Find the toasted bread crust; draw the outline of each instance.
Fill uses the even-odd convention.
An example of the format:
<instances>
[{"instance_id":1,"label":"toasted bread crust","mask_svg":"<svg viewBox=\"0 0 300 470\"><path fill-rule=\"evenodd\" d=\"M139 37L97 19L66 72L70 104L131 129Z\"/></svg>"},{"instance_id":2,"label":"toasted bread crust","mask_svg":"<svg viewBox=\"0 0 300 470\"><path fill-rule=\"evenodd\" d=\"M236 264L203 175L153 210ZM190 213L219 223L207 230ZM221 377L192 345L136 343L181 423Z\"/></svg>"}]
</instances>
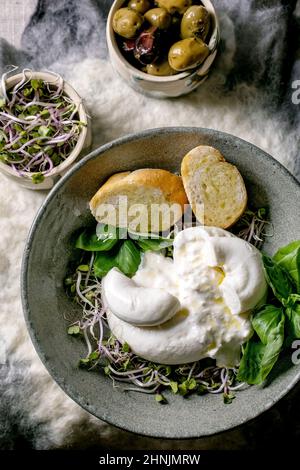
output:
<instances>
[{"instance_id":1,"label":"toasted bread crust","mask_svg":"<svg viewBox=\"0 0 300 470\"><path fill-rule=\"evenodd\" d=\"M105 184L104 183L90 201L90 209L97 220L97 209L100 205L108 203L114 204L118 197L122 196L126 196L135 203L137 202L143 204L149 208L152 203L167 203L168 205L179 204L182 214L188 201L183 185L181 177L175 175L165 170L157 169L141 169L130 172L126 172L118 173L109 178ZM171 226L164 226L160 228L165 231Z\"/></svg>"},{"instance_id":2,"label":"toasted bread crust","mask_svg":"<svg viewBox=\"0 0 300 470\"><path fill-rule=\"evenodd\" d=\"M99 204L100 204L104 194L108 192L114 188L116 184L118 184L126 177L132 172L129 171L127 172L121 172L114 174L108 178L108 179L100 188L95 194L89 203L91 211L94 216L94 212Z\"/></svg>"}]
</instances>

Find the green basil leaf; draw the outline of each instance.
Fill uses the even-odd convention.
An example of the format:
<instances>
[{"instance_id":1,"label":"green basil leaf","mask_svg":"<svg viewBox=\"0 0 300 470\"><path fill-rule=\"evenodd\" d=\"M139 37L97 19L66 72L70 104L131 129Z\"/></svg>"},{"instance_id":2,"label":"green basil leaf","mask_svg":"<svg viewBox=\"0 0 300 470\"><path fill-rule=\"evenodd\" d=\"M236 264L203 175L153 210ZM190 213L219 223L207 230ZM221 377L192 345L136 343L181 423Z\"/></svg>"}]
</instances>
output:
<instances>
[{"instance_id":1,"label":"green basil leaf","mask_svg":"<svg viewBox=\"0 0 300 470\"><path fill-rule=\"evenodd\" d=\"M94 229L88 230L83 231L76 241L75 246L80 249L87 251L109 251L114 247L118 240L117 238L111 238L99 239Z\"/></svg>"},{"instance_id":2,"label":"green basil leaf","mask_svg":"<svg viewBox=\"0 0 300 470\"><path fill-rule=\"evenodd\" d=\"M114 226L112 226L105 224L98 223L96 227L96 234L98 239L100 240L113 239L126 238L126 236L124 237L123 235L124 229L126 233L127 233L126 229L119 228Z\"/></svg>"},{"instance_id":3,"label":"green basil leaf","mask_svg":"<svg viewBox=\"0 0 300 470\"><path fill-rule=\"evenodd\" d=\"M167 240L169 241L159 240L150 240L152 239L146 240L138 240L137 243L142 250L145 251L159 251L165 248L167 248L173 245L173 241Z\"/></svg>"},{"instance_id":4,"label":"green basil leaf","mask_svg":"<svg viewBox=\"0 0 300 470\"><path fill-rule=\"evenodd\" d=\"M258 384L262 382L261 367L263 360L266 347L263 343L255 341L252 339L247 342L240 364L239 369L237 376L237 380L241 382L245 382L249 384Z\"/></svg>"},{"instance_id":5,"label":"green basil leaf","mask_svg":"<svg viewBox=\"0 0 300 470\"><path fill-rule=\"evenodd\" d=\"M95 276L99 277L103 277L104 276L114 267L119 267L117 262L117 258L118 250L110 250L112 251L104 252L97 252L94 260L93 267Z\"/></svg>"},{"instance_id":6,"label":"green basil leaf","mask_svg":"<svg viewBox=\"0 0 300 470\"><path fill-rule=\"evenodd\" d=\"M141 261L141 255L139 250L135 244L132 240L125 240L121 246L117 254L116 259L117 265L122 272L126 275L134 275L137 270L139 265Z\"/></svg>"},{"instance_id":7,"label":"green basil leaf","mask_svg":"<svg viewBox=\"0 0 300 470\"><path fill-rule=\"evenodd\" d=\"M265 255L262 256L263 259L265 275L268 283L272 289L275 296L282 302L289 297L289 295L293 293L294 289L293 282L289 274L283 267L278 264L271 258Z\"/></svg>"},{"instance_id":8,"label":"green basil leaf","mask_svg":"<svg viewBox=\"0 0 300 470\"><path fill-rule=\"evenodd\" d=\"M300 295L296 294L292 294L288 299L287 303L287 307L285 311L286 315L286 323L287 337L288 335L287 342L288 346L294 339L300 339Z\"/></svg>"},{"instance_id":9,"label":"green basil leaf","mask_svg":"<svg viewBox=\"0 0 300 470\"><path fill-rule=\"evenodd\" d=\"M282 309L268 305L263 307L255 316L252 321L253 327L258 337L253 336L246 345L241 361L237 378L240 381L244 381L250 384L259 384L264 381L277 361L283 345L284 339L284 330L285 318Z\"/></svg>"},{"instance_id":10,"label":"green basil leaf","mask_svg":"<svg viewBox=\"0 0 300 470\"><path fill-rule=\"evenodd\" d=\"M283 335L282 324L282 319L284 319L283 312L282 308L279 308L272 305L263 305L260 309L254 316L252 320L252 325L254 330L257 334L262 343L266 345L271 342L279 335Z\"/></svg>"},{"instance_id":11,"label":"green basil leaf","mask_svg":"<svg viewBox=\"0 0 300 470\"><path fill-rule=\"evenodd\" d=\"M286 246L279 249L273 258L277 263L288 271L290 275L296 283L297 291L300 295L300 240L291 243Z\"/></svg>"},{"instance_id":12,"label":"green basil leaf","mask_svg":"<svg viewBox=\"0 0 300 470\"><path fill-rule=\"evenodd\" d=\"M155 234L146 234L146 235L135 233L137 232L128 232L129 237L134 240L136 241L136 242L143 251L159 251L165 248L171 247L173 244L174 240L169 238L161 237Z\"/></svg>"},{"instance_id":13,"label":"green basil leaf","mask_svg":"<svg viewBox=\"0 0 300 470\"><path fill-rule=\"evenodd\" d=\"M276 342L265 345L261 342L257 342L251 339L247 344L244 354L241 361L237 378L240 382L246 382L251 385L260 384L266 379L273 367L277 361L282 348L283 340L279 338Z\"/></svg>"},{"instance_id":14,"label":"green basil leaf","mask_svg":"<svg viewBox=\"0 0 300 470\"><path fill-rule=\"evenodd\" d=\"M137 270L141 260L140 252L134 242L130 240L125 240L122 244L115 247L111 250L107 252L102 251L98 251L96 254L93 266L95 275L98 277L102 277L106 275L111 268L115 267L119 268L125 275L132 276Z\"/></svg>"}]
</instances>

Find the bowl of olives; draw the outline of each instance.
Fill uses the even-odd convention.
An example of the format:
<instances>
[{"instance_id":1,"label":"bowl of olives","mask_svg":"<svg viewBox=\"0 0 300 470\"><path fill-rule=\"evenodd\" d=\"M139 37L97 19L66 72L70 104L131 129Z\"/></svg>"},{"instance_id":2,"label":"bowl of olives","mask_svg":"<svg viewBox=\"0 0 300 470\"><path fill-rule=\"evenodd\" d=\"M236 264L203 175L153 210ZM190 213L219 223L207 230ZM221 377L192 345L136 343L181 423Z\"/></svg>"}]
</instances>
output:
<instances>
[{"instance_id":1,"label":"bowl of olives","mask_svg":"<svg viewBox=\"0 0 300 470\"><path fill-rule=\"evenodd\" d=\"M197 88L207 77L217 52L220 35L218 17L210 0L115 0L109 14L107 24L107 38L108 48L112 64L119 74L134 88L138 91L158 98L171 97L177 97L188 93Z\"/></svg>"}]
</instances>

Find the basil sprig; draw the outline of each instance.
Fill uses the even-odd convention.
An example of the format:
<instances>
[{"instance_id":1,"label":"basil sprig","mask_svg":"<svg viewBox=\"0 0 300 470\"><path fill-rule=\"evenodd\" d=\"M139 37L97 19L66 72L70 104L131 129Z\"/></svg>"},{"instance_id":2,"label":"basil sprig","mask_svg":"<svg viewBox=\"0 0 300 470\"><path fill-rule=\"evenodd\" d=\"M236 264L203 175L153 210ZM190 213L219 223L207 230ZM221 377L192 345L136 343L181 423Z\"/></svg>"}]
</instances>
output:
<instances>
[{"instance_id":1,"label":"basil sprig","mask_svg":"<svg viewBox=\"0 0 300 470\"><path fill-rule=\"evenodd\" d=\"M263 259L265 275L266 279L274 294L281 303L290 296L293 292L295 288L293 281L288 271L277 263L270 257L263 255Z\"/></svg>"},{"instance_id":2,"label":"basil sprig","mask_svg":"<svg viewBox=\"0 0 300 470\"><path fill-rule=\"evenodd\" d=\"M75 243L76 248L86 251L95 252L95 256L93 266L94 274L98 277L102 277L106 275L111 268L116 267L126 275L131 276L135 274L141 261L141 252L150 250L155 251L160 251L164 249L170 249L173 243L172 239L165 238L155 234L146 234L130 233L124 228L119 228L107 225L98 224L96 228L86 229L80 234Z\"/></svg>"},{"instance_id":3,"label":"basil sprig","mask_svg":"<svg viewBox=\"0 0 300 470\"><path fill-rule=\"evenodd\" d=\"M103 252L98 252L95 258L93 268L94 266L94 272L97 277L102 277L107 274L108 271L114 267L118 268L126 275L130 276L134 275L137 270L141 260L141 256L140 251L136 245L134 244L132 240L126 240L122 243L119 243L116 249L112 250L107 253Z\"/></svg>"},{"instance_id":4,"label":"basil sprig","mask_svg":"<svg viewBox=\"0 0 300 470\"><path fill-rule=\"evenodd\" d=\"M118 240L118 238L107 237L100 239L94 230L84 230L77 239L75 244L76 248L78 248L87 251L92 251L96 252L105 251L110 251L114 247Z\"/></svg>"},{"instance_id":5,"label":"basil sprig","mask_svg":"<svg viewBox=\"0 0 300 470\"><path fill-rule=\"evenodd\" d=\"M252 324L255 334L247 344L241 361L237 378L241 381L245 381L250 384L258 384L264 381L276 362L281 351L284 340L284 325L285 319L283 309L269 305L265 305L257 312L252 321Z\"/></svg>"},{"instance_id":6,"label":"basil sprig","mask_svg":"<svg viewBox=\"0 0 300 470\"><path fill-rule=\"evenodd\" d=\"M274 257L274 261L278 263L278 265L282 267L289 272L289 274L294 281L297 289L297 293L300 294L300 240L293 242L286 246L278 250Z\"/></svg>"},{"instance_id":7,"label":"basil sprig","mask_svg":"<svg viewBox=\"0 0 300 470\"><path fill-rule=\"evenodd\" d=\"M130 232L129 234L130 238L134 240L139 246L143 251L160 251L160 250L172 247L174 239L170 238L160 237L159 235L153 234L148 234L144 235L136 233Z\"/></svg>"},{"instance_id":8,"label":"basil sprig","mask_svg":"<svg viewBox=\"0 0 300 470\"><path fill-rule=\"evenodd\" d=\"M275 297L274 304L268 304L263 306L255 312L252 319L252 323L254 334L245 346L242 357L237 378L250 384L260 384L265 380L275 364L284 346L289 346L294 339L300 338L300 291L299 287L300 271L300 241L295 241L286 246L279 249L273 258L263 255L264 270L267 281Z\"/></svg>"},{"instance_id":9,"label":"basil sprig","mask_svg":"<svg viewBox=\"0 0 300 470\"><path fill-rule=\"evenodd\" d=\"M286 303L286 330L288 335L286 343L289 347L295 338L300 338L300 294L291 294Z\"/></svg>"}]
</instances>

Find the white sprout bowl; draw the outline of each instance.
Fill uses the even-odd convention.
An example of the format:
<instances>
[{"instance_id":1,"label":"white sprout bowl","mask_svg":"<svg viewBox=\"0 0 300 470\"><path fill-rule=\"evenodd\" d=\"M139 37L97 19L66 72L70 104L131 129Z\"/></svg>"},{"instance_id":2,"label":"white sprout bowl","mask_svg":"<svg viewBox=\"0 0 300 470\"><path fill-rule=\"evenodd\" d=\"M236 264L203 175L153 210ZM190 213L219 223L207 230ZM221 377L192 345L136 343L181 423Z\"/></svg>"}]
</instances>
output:
<instances>
[{"instance_id":1,"label":"white sprout bowl","mask_svg":"<svg viewBox=\"0 0 300 470\"><path fill-rule=\"evenodd\" d=\"M64 81L63 86L64 94L72 100L76 106L80 122L84 124L81 129L75 147L64 161L58 165L53 167L52 170L44 174L44 180L40 183L37 184L33 182L31 177L33 173L19 174L12 168L8 165L0 161L0 170L6 177L28 189L39 190L44 190L51 189L57 181L78 159L82 151L89 148L91 144L91 134L90 121L84 105L82 99L70 84ZM23 73L19 73L9 77L5 80L6 90L10 89L18 83L22 78L24 73L30 74L30 79L39 79L51 84L56 84L60 76L51 72L39 72L27 70L25 69Z\"/></svg>"}]
</instances>

